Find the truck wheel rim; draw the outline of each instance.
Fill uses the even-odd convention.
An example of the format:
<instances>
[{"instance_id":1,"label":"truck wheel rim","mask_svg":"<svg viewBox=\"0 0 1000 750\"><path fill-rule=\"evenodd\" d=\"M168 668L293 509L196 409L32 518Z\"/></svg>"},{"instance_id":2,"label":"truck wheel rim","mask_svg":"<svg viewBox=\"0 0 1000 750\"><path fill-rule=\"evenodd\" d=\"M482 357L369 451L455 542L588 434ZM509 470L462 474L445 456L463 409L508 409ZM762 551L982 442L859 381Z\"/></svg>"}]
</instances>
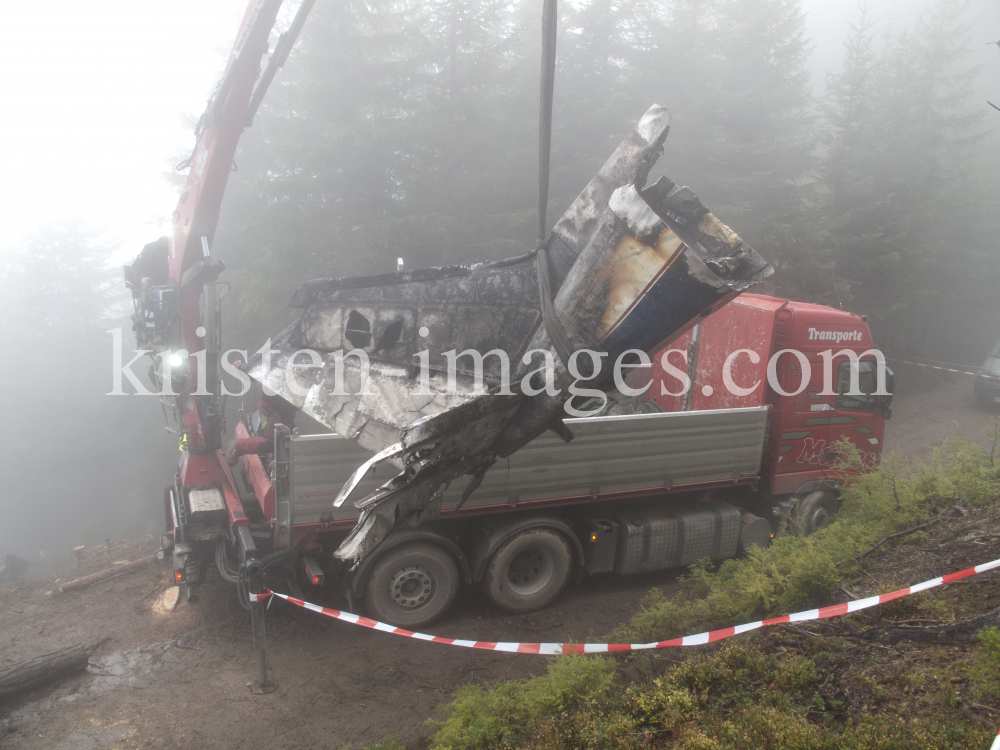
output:
<instances>
[{"instance_id":1,"label":"truck wheel rim","mask_svg":"<svg viewBox=\"0 0 1000 750\"><path fill-rule=\"evenodd\" d=\"M552 578L554 567L553 556L547 551L540 548L531 548L522 552L515 557L508 568L506 578L509 589L516 594L522 596L532 595L543 589Z\"/></svg>"},{"instance_id":2,"label":"truck wheel rim","mask_svg":"<svg viewBox=\"0 0 1000 750\"><path fill-rule=\"evenodd\" d=\"M434 590L434 580L429 570L423 566L415 565L408 565L398 570L390 577L387 588L388 601L395 607L402 610L412 610L425 605L431 600Z\"/></svg>"},{"instance_id":3,"label":"truck wheel rim","mask_svg":"<svg viewBox=\"0 0 1000 750\"><path fill-rule=\"evenodd\" d=\"M826 524L829 519L828 511L824 507L819 507L813 512L811 520L811 530L814 531L819 529L826 525Z\"/></svg>"}]
</instances>

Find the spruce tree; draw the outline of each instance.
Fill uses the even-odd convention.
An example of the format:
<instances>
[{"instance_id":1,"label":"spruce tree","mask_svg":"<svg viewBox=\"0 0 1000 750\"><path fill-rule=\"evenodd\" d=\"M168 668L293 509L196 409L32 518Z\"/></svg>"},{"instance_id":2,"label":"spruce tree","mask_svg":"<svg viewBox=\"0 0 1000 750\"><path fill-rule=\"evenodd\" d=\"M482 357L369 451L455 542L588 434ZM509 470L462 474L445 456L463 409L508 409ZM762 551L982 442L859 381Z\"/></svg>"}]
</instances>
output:
<instances>
[{"instance_id":1,"label":"spruce tree","mask_svg":"<svg viewBox=\"0 0 1000 750\"><path fill-rule=\"evenodd\" d=\"M929 6L912 32L901 32L877 48L869 15L864 11L850 30L844 71L830 78L826 106L828 133L824 170L829 236L839 278L846 279L852 306L871 315L878 338L897 352L960 359L969 348L968 326L962 322L978 316L977 310L994 309L982 280L996 277L995 264L986 263L989 227L997 224L986 208L982 166L975 161L985 153L981 120L985 110L971 101L977 69L964 64L970 31L969 21L948 2Z\"/></svg>"}]
</instances>

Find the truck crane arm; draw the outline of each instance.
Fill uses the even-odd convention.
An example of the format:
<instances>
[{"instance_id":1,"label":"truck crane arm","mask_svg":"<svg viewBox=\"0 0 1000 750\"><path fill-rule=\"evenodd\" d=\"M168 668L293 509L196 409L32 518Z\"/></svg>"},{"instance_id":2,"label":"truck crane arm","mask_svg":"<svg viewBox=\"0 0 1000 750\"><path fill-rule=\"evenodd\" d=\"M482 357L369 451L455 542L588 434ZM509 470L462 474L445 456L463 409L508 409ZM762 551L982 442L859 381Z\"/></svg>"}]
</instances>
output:
<instances>
[{"instance_id":1,"label":"truck crane arm","mask_svg":"<svg viewBox=\"0 0 1000 750\"><path fill-rule=\"evenodd\" d=\"M315 0L303 0L288 31L282 36L258 84L261 62L268 49L268 40L283 0L252 0L247 8L224 73L196 127L196 144L188 163L187 180L172 216L173 235L169 240L169 279L177 294L178 330L169 342L172 348L186 353L204 351L204 358L186 357L182 393L200 394L181 398L180 412L189 451L210 452L220 449L223 430L219 373L220 325L214 284L225 265L211 257L210 251L239 138L251 120L278 68L283 64Z\"/></svg>"},{"instance_id":2,"label":"truck crane arm","mask_svg":"<svg viewBox=\"0 0 1000 750\"><path fill-rule=\"evenodd\" d=\"M315 0L302 0L288 30L282 34L261 76L261 65L269 48L269 39L283 0L250 0L220 80L195 128L196 142L190 158L180 168L189 170L173 216L171 235L147 246L155 254L155 265L147 259L141 269L156 267L157 294L148 296L139 266L126 267L126 281L141 312L135 324L140 348L155 343L149 353L170 363L162 365L164 393L172 394L181 434L181 455L173 486L167 489L165 501L174 537L165 539L163 555L172 547L175 581L186 584L188 601L195 601L204 563L220 534L247 532L249 521L221 449L224 430L220 371L221 331L218 279L225 266L210 251L239 138L249 125L278 69L283 65ZM165 320L162 340L148 336L146 304L157 309ZM244 533L246 544L241 544L243 560L254 556L252 538Z\"/></svg>"}]
</instances>

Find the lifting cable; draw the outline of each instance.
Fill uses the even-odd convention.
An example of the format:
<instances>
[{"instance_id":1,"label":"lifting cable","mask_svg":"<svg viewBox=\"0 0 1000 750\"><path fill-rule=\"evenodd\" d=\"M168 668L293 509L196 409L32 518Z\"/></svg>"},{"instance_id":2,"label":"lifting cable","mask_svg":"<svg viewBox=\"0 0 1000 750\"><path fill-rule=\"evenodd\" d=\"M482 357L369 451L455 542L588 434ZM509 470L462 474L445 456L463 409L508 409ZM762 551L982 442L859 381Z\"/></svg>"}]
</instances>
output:
<instances>
[{"instance_id":1,"label":"lifting cable","mask_svg":"<svg viewBox=\"0 0 1000 750\"><path fill-rule=\"evenodd\" d=\"M561 320L555 310L550 281L550 269L547 252L547 238L546 215L549 183L553 98L557 33L557 0L544 0L542 24L542 57L540 91L538 204L537 208L538 234L535 250L538 283L543 323L550 341L567 369L572 349L568 336Z\"/></svg>"}]
</instances>

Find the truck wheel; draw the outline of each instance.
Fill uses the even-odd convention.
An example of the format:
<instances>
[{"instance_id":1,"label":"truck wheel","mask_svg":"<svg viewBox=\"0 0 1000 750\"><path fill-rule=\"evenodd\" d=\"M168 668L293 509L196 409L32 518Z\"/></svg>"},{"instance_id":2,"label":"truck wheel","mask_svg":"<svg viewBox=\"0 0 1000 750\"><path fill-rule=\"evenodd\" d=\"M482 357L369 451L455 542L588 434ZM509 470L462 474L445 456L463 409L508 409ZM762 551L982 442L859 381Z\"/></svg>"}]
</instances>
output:
<instances>
[{"instance_id":1,"label":"truck wheel","mask_svg":"<svg viewBox=\"0 0 1000 750\"><path fill-rule=\"evenodd\" d=\"M458 570L450 555L431 544L404 544L387 552L370 573L364 585L364 606L372 618L400 627L412 628L426 625L446 611L456 597L459 581Z\"/></svg>"},{"instance_id":2,"label":"truck wheel","mask_svg":"<svg viewBox=\"0 0 1000 750\"><path fill-rule=\"evenodd\" d=\"M813 533L831 521L837 510L835 498L829 493L821 491L809 493L800 502L796 515L796 528L798 534L805 536Z\"/></svg>"},{"instance_id":3,"label":"truck wheel","mask_svg":"<svg viewBox=\"0 0 1000 750\"><path fill-rule=\"evenodd\" d=\"M518 534L500 546L493 555L484 573L483 586L489 599L504 610L517 613L533 611L549 604L561 594L569 581L573 560L572 552L566 540L557 532L547 529L531 529Z\"/></svg>"}]
</instances>

